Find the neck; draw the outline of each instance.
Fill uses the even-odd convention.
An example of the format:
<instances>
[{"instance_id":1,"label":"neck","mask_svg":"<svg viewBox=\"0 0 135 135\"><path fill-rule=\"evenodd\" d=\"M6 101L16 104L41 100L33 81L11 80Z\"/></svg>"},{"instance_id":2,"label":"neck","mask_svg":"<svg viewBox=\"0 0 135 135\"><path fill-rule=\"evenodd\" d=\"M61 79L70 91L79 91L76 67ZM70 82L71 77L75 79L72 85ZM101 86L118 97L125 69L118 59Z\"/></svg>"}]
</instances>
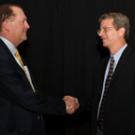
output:
<instances>
[{"instance_id":1,"label":"neck","mask_svg":"<svg viewBox=\"0 0 135 135\"><path fill-rule=\"evenodd\" d=\"M111 46L112 47L108 48L111 54L116 54L121 48L125 46L126 42L127 41L122 41L124 42L121 42Z\"/></svg>"},{"instance_id":2,"label":"neck","mask_svg":"<svg viewBox=\"0 0 135 135\"><path fill-rule=\"evenodd\" d=\"M8 40L17 47L19 45L15 42L14 41L11 37L6 35L7 34L0 34L0 36L1 36L7 39Z\"/></svg>"}]
</instances>

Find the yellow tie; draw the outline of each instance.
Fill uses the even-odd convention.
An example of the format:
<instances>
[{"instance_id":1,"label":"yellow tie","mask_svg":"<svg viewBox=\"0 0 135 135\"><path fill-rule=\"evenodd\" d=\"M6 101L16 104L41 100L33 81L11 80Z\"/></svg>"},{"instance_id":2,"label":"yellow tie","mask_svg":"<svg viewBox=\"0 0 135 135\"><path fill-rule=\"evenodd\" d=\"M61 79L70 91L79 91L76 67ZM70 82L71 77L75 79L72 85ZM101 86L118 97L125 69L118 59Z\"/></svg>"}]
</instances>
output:
<instances>
[{"instance_id":1,"label":"yellow tie","mask_svg":"<svg viewBox=\"0 0 135 135\"><path fill-rule=\"evenodd\" d=\"M22 58L20 55L18 49L15 54L16 59L20 62L18 63L21 64L22 68L23 69L26 76L31 86L33 91L35 92L35 89L33 84L31 78L29 71L26 65L24 65Z\"/></svg>"},{"instance_id":2,"label":"yellow tie","mask_svg":"<svg viewBox=\"0 0 135 135\"><path fill-rule=\"evenodd\" d=\"M15 56L21 65L24 66L24 64L22 59L20 55L18 50L17 49Z\"/></svg>"}]
</instances>

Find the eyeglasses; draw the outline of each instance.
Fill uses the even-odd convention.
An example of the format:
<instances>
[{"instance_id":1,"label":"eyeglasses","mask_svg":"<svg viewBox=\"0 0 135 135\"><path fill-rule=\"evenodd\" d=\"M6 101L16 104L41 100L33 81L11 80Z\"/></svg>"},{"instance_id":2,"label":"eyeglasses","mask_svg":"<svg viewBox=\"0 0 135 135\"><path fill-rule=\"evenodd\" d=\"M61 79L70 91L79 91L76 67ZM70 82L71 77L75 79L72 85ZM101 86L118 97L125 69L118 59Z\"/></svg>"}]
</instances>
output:
<instances>
[{"instance_id":1,"label":"eyeglasses","mask_svg":"<svg viewBox=\"0 0 135 135\"><path fill-rule=\"evenodd\" d=\"M109 26L111 27L104 27L97 30L97 34L100 34L101 32L106 33L111 29L114 27Z\"/></svg>"}]
</instances>

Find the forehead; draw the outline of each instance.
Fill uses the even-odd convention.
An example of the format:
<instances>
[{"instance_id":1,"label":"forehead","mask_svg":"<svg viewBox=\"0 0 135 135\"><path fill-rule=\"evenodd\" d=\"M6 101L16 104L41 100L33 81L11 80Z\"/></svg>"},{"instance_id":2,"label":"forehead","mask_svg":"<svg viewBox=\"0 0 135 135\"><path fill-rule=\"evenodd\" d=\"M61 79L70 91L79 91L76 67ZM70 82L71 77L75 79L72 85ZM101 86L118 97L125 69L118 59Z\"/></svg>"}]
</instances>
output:
<instances>
[{"instance_id":1,"label":"forehead","mask_svg":"<svg viewBox=\"0 0 135 135\"><path fill-rule=\"evenodd\" d=\"M101 27L109 26L113 26L113 19L111 18L105 18L107 19L103 19L100 24Z\"/></svg>"},{"instance_id":2,"label":"forehead","mask_svg":"<svg viewBox=\"0 0 135 135\"><path fill-rule=\"evenodd\" d=\"M17 16L20 17L26 17L24 12L21 8L13 6L13 7L10 8L12 9L14 14L15 14L16 18Z\"/></svg>"}]
</instances>

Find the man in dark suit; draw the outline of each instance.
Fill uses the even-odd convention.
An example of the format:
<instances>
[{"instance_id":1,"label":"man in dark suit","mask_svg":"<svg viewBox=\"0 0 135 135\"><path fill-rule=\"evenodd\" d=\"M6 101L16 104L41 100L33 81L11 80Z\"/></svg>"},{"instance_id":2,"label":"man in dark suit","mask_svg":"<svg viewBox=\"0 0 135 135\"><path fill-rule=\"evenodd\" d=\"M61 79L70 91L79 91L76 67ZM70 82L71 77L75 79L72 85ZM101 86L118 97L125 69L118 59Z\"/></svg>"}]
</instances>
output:
<instances>
[{"instance_id":1,"label":"man in dark suit","mask_svg":"<svg viewBox=\"0 0 135 135\"><path fill-rule=\"evenodd\" d=\"M103 43L103 46L109 50L111 58L105 58L99 66L95 76L95 85L94 94L92 118L92 135L131 135L135 134L135 106L134 108L135 100L135 53L134 49L130 47L127 43L127 37L128 39L130 25L129 20L127 16L121 13L113 12L109 13L106 13L102 15L99 19L100 29L99 27L98 34L101 39ZM113 56L113 62L110 61ZM110 65L111 69L110 71L109 67ZM109 76L111 78L108 78L108 74ZM110 72L111 70L111 74L110 76Z\"/></svg>"},{"instance_id":2,"label":"man in dark suit","mask_svg":"<svg viewBox=\"0 0 135 135\"><path fill-rule=\"evenodd\" d=\"M34 85L29 71L27 67L22 60L22 59L18 52L17 48L23 41L27 39L27 31L30 27L27 21L27 18L23 10L20 6L13 4L4 4L0 6L0 135L45 135L44 128L44 122L42 116L43 113L63 115L67 112L67 113L72 114L79 106L78 102L76 98L70 96L66 96L61 100L53 98L43 99L37 93Z\"/></svg>"}]
</instances>

